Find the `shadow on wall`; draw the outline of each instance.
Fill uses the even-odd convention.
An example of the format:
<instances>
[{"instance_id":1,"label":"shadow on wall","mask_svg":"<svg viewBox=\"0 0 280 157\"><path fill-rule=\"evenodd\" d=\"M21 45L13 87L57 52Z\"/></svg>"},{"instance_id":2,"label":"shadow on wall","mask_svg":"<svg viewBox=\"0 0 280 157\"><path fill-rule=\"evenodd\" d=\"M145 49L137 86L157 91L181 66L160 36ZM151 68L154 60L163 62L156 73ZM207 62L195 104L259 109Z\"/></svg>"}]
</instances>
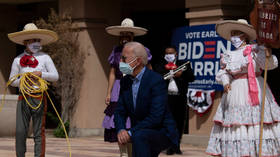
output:
<instances>
[{"instance_id":1,"label":"shadow on wall","mask_svg":"<svg viewBox=\"0 0 280 157\"><path fill-rule=\"evenodd\" d=\"M98 56L98 59L101 64L103 70L106 75L107 79L108 77L110 66L108 60L108 58L113 49L114 45L116 45L118 42L118 38L116 37L110 36L110 35L106 33L105 28L106 28L105 25L104 26L96 28L90 29L92 28L88 28L88 30L89 36L96 51L96 55ZM89 52L88 55L89 55L93 52Z\"/></svg>"},{"instance_id":2,"label":"shadow on wall","mask_svg":"<svg viewBox=\"0 0 280 157\"><path fill-rule=\"evenodd\" d=\"M121 9L121 0L116 0L108 2L106 1L99 1L85 0L84 3L85 3L84 12L84 17L82 17L83 19L79 22L84 22L86 25L86 31L88 31L89 36L91 40L91 42L94 47L98 60L102 67L102 69L106 75L106 76L108 80L110 66L107 60L109 56L112 51L114 46L118 44L118 37L115 37L110 35L106 33L105 28L109 26L115 25L119 25L121 21L120 17ZM91 55L92 52L87 53Z\"/></svg>"},{"instance_id":3,"label":"shadow on wall","mask_svg":"<svg viewBox=\"0 0 280 157\"><path fill-rule=\"evenodd\" d=\"M13 32L17 30L16 23L16 14L7 14L7 12L11 12L15 11L16 13L16 7L12 5L6 5L2 4L1 6L0 4L0 16L5 22L0 23L0 44L1 42L0 51L0 70L1 74L0 79L1 82L0 91L2 94L4 91L6 82L8 81L12 63L13 59L16 55L16 44L13 43L8 39L7 34ZM14 88L9 88L8 94L9 93L16 93L16 89Z\"/></svg>"},{"instance_id":4,"label":"shadow on wall","mask_svg":"<svg viewBox=\"0 0 280 157\"><path fill-rule=\"evenodd\" d=\"M188 25L188 21L185 17L185 13L187 10L183 8L181 9L174 9L159 11L146 11L134 12L131 14L132 18L135 22L135 26L140 26L145 28L148 29L148 33L144 36L136 37L135 40L140 42L144 44L146 47L150 49L151 53L153 56L152 61L152 65L154 65L158 63L163 57L164 53L164 49L165 47L170 45L171 43L172 34L174 29L178 27L186 26Z\"/></svg>"},{"instance_id":5,"label":"shadow on wall","mask_svg":"<svg viewBox=\"0 0 280 157\"><path fill-rule=\"evenodd\" d=\"M0 51L0 63L1 61L0 70L1 74L4 80L3 81L3 87L2 85L0 90L2 94L4 90L6 82L10 79L9 78L11 67L13 60L13 59L16 55L16 51L15 44L11 43L7 37L7 30L4 31L6 32L0 32L0 40L1 44ZM16 93L16 89L11 87L9 87L9 93Z\"/></svg>"}]
</instances>

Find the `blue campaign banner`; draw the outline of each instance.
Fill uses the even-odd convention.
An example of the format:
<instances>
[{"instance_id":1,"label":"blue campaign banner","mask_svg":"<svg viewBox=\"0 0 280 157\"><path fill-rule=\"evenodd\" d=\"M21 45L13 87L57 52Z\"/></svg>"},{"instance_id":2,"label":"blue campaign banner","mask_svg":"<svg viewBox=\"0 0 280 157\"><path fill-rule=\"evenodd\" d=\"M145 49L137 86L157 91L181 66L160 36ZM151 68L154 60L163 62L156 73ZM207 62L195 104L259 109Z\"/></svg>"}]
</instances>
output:
<instances>
[{"instance_id":1,"label":"blue campaign banner","mask_svg":"<svg viewBox=\"0 0 280 157\"><path fill-rule=\"evenodd\" d=\"M181 27L175 29L172 36L172 44L177 48L178 56L178 60L190 61L194 72L195 77L195 81L189 84L189 88L195 89L212 90L223 90L222 85L218 84L215 79L216 74L218 71L220 66L219 65L221 54L222 53L233 48L230 41L225 40L218 35L215 30L215 24L211 24L209 25L189 26Z\"/></svg>"}]
</instances>

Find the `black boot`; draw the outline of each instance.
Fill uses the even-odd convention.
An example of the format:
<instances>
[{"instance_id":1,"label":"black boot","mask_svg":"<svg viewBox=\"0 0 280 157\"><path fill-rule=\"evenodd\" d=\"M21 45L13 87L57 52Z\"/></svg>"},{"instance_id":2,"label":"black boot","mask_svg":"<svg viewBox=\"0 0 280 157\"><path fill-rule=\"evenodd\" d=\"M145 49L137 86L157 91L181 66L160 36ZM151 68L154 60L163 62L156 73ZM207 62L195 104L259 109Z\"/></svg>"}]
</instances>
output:
<instances>
[{"instance_id":1,"label":"black boot","mask_svg":"<svg viewBox=\"0 0 280 157\"><path fill-rule=\"evenodd\" d=\"M179 149L181 148L177 148L175 151L176 154L178 154L182 155L183 154L181 150Z\"/></svg>"},{"instance_id":2,"label":"black boot","mask_svg":"<svg viewBox=\"0 0 280 157\"><path fill-rule=\"evenodd\" d=\"M175 147L175 149L174 149L176 154L181 154L179 155L183 154L181 150L180 149L180 143L179 146Z\"/></svg>"}]
</instances>

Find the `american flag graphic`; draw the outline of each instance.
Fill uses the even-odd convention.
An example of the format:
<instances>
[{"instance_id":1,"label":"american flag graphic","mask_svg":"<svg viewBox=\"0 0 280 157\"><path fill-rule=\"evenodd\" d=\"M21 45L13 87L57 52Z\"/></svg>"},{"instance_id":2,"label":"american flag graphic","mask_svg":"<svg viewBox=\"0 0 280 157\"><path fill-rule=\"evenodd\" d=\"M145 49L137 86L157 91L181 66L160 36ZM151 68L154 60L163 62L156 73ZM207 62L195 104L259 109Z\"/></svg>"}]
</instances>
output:
<instances>
[{"instance_id":1,"label":"american flag graphic","mask_svg":"<svg viewBox=\"0 0 280 157\"><path fill-rule=\"evenodd\" d=\"M203 56L203 59L213 59L215 58L216 50L216 41L205 41L204 43L205 47L204 52L205 52Z\"/></svg>"}]
</instances>

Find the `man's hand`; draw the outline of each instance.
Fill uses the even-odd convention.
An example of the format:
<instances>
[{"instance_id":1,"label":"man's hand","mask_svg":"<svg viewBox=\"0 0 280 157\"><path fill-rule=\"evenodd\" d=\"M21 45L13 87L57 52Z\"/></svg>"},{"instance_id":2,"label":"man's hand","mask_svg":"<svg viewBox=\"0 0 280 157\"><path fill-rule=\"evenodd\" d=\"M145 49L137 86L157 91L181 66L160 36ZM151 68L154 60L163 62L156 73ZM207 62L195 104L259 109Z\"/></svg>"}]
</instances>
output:
<instances>
[{"instance_id":1,"label":"man's hand","mask_svg":"<svg viewBox=\"0 0 280 157\"><path fill-rule=\"evenodd\" d=\"M128 131L124 130L122 130L118 133L117 138L118 136L118 141L121 145L126 144L129 142L130 142L130 134L129 136Z\"/></svg>"},{"instance_id":2,"label":"man's hand","mask_svg":"<svg viewBox=\"0 0 280 157\"><path fill-rule=\"evenodd\" d=\"M266 56L267 57L271 57L272 53L272 52L271 48L269 48L265 47L264 49Z\"/></svg>"},{"instance_id":3,"label":"man's hand","mask_svg":"<svg viewBox=\"0 0 280 157\"><path fill-rule=\"evenodd\" d=\"M169 80L173 78L174 76L175 75L171 74L165 78L165 80Z\"/></svg>"},{"instance_id":4,"label":"man's hand","mask_svg":"<svg viewBox=\"0 0 280 157\"><path fill-rule=\"evenodd\" d=\"M180 77L182 74L183 73L182 70L180 72L179 70L176 74L175 72L175 77Z\"/></svg>"},{"instance_id":5,"label":"man's hand","mask_svg":"<svg viewBox=\"0 0 280 157\"><path fill-rule=\"evenodd\" d=\"M231 85L230 84L226 84L224 87L224 90L227 94L231 89Z\"/></svg>"},{"instance_id":6,"label":"man's hand","mask_svg":"<svg viewBox=\"0 0 280 157\"><path fill-rule=\"evenodd\" d=\"M34 82L36 83L38 80L39 79L34 76L35 75L39 77L41 77L42 73L41 71L35 71L31 73L34 75L29 74L28 77L29 75L29 77L32 81L31 81L27 79L27 81L29 85L33 85L32 80Z\"/></svg>"},{"instance_id":7,"label":"man's hand","mask_svg":"<svg viewBox=\"0 0 280 157\"><path fill-rule=\"evenodd\" d=\"M40 71L33 71L35 72L31 72L35 75L41 77L42 76L42 72Z\"/></svg>"},{"instance_id":8,"label":"man's hand","mask_svg":"<svg viewBox=\"0 0 280 157\"><path fill-rule=\"evenodd\" d=\"M272 49L263 43L260 43L259 41L258 45L259 47L263 47L262 48L265 52L266 57L268 57L268 58L272 56Z\"/></svg>"}]
</instances>

